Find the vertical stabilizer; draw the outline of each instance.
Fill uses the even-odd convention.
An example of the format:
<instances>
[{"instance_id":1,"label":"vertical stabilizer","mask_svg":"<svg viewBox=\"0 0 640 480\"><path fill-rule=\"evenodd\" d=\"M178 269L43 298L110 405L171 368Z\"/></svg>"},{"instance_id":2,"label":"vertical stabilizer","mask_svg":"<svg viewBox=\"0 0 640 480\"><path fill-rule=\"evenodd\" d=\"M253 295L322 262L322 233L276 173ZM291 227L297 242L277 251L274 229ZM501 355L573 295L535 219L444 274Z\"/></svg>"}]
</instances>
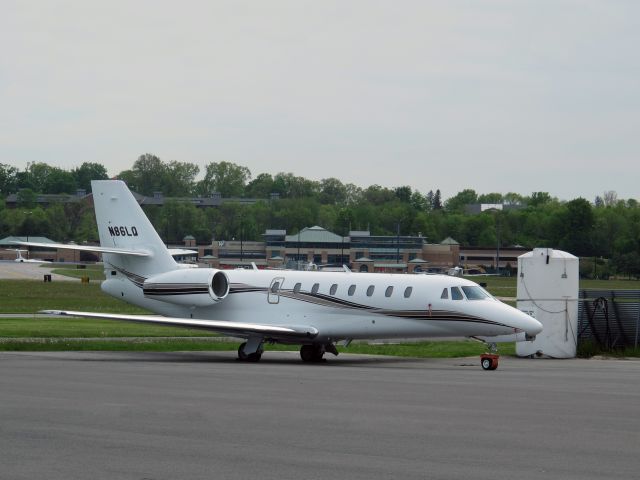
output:
<instances>
[{"instance_id":1,"label":"vertical stabilizer","mask_svg":"<svg viewBox=\"0 0 640 480\"><path fill-rule=\"evenodd\" d=\"M176 263L133 195L124 182L117 180L100 180L91 182L97 223L101 246L121 248L132 250L144 250L152 253L147 257L138 257L109 253L103 254L106 269L110 265L136 275L146 278L152 275L178 269Z\"/></svg>"}]
</instances>

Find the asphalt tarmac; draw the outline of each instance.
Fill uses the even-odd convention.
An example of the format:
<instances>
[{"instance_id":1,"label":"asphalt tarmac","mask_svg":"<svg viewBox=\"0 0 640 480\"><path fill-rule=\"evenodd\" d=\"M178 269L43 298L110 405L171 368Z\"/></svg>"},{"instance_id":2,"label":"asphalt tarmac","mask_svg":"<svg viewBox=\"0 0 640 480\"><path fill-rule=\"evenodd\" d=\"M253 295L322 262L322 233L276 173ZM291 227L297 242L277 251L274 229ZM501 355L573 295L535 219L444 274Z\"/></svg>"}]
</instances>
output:
<instances>
[{"instance_id":1,"label":"asphalt tarmac","mask_svg":"<svg viewBox=\"0 0 640 480\"><path fill-rule=\"evenodd\" d=\"M640 361L593 360L536 360L503 358L497 372L481 371L477 359L422 360L346 355L318 364L301 364L296 353L266 352L259 364L239 363L231 352L179 353L78 352L58 353L0 353L0 479L212 479L322 479L333 478L360 479L637 479L640 468Z\"/></svg>"}]
</instances>

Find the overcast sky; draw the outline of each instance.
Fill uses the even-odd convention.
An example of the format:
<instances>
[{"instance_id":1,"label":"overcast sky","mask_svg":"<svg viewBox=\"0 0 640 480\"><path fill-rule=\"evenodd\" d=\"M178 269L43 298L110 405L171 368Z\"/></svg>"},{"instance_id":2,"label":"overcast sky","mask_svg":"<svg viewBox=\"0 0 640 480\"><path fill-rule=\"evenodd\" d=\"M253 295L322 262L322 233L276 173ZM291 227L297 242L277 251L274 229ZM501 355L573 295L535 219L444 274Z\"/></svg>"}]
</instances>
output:
<instances>
[{"instance_id":1,"label":"overcast sky","mask_svg":"<svg viewBox=\"0 0 640 480\"><path fill-rule=\"evenodd\" d=\"M482 193L547 191L561 199L592 198L607 190L617 190L619 198L640 198L640 27L640 3L636 0L374 1L278 0L260 1L3 1L0 19L0 162L25 169L27 162L41 161L70 170L86 161L103 163L112 175L130 167L140 154L150 152L164 159L197 163L202 169L209 162L228 161L247 166L253 174L285 172L316 179L333 176L358 185L411 186L425 192L439 188L446 199L466 187Z\"/></svg>"}]
</instances>

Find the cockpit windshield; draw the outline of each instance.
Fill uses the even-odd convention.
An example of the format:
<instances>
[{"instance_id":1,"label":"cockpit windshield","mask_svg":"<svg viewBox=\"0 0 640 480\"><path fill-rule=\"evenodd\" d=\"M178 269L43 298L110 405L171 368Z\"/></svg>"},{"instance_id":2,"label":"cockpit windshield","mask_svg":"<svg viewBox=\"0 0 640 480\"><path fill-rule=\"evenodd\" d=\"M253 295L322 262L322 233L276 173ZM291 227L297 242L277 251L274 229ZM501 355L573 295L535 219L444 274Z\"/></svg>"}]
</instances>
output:
<instances>
[{"instance_id":1,"label":"cockpit windshield","mask_svg":"<svg viewBox=\"0 0 640 480\"><path fill-rule=\"evenodd\" d=\"M468 300L482 300L492 298L491 295L486 292L482 287L478 286L461 286L464 293Z\"/></svg>"}]
</instances>

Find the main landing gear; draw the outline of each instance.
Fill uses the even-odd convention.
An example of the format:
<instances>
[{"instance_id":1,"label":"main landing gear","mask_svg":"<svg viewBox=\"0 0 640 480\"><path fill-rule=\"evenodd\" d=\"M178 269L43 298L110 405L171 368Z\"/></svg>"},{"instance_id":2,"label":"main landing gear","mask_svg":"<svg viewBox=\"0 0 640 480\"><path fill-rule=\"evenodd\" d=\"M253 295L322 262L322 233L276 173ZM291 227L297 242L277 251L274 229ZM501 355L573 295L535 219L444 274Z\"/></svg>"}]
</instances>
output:
<instances>
[{"instance_id":1,"label":"main landing gear","mask_svg":"<svg viewBox=\"0 0 640 480\"><path fill-rule=\"evenodd\" d=\"M497 347L495 343L488 343L490 353L486 353L481 355L480 360L481 358L481 367L485 370L494 370L498 368L499 358L497 351Z\"/></svg>"},{"instance_id":2,"label":"main landing gear","mask_svg":"<svg viewBox=\"0 0 640 480\"><path fill-rule=\"evenodd\" d=\"M338 355L338 352L336 348L331 342L327 344L314 344L302 345L300 352L301 359L305 362L319 362L323 361L323 356L325 352L329 352L335 354L333 355Z\"/></svg>"},{"instance_id":3,"label":"main landing gear","mask_svg":"<svg viewBox=\"0 0 640 480\"><path fill-rule=\"evenodd\" d=\"M254 353L246 354L245 349L247 342L244 342L239 346L238 351L238 360L242 361L251 362L256 362L260 361L262 354L264 350L261 345Z\"/></svg>"},{"instance_id":4,"label":"main landing gear","mask_svg":"<svg viewBox=\"0 0 640 480\"><path fill-rule=\"evenodd\" d=\"M300 352L301 359L305 362L322 362L324 354L328 352L338 355L338 352L335 345L331 343L325 344L312 344L302 345ZM262 343L258 345L254 343L251 347L246 345L251 342L251 338L248 342L243 342L238 349L238 360L246 362L259 362L264 351ZM246 352L254 350L252 354Z\"/></svg>"}]
</instances>

